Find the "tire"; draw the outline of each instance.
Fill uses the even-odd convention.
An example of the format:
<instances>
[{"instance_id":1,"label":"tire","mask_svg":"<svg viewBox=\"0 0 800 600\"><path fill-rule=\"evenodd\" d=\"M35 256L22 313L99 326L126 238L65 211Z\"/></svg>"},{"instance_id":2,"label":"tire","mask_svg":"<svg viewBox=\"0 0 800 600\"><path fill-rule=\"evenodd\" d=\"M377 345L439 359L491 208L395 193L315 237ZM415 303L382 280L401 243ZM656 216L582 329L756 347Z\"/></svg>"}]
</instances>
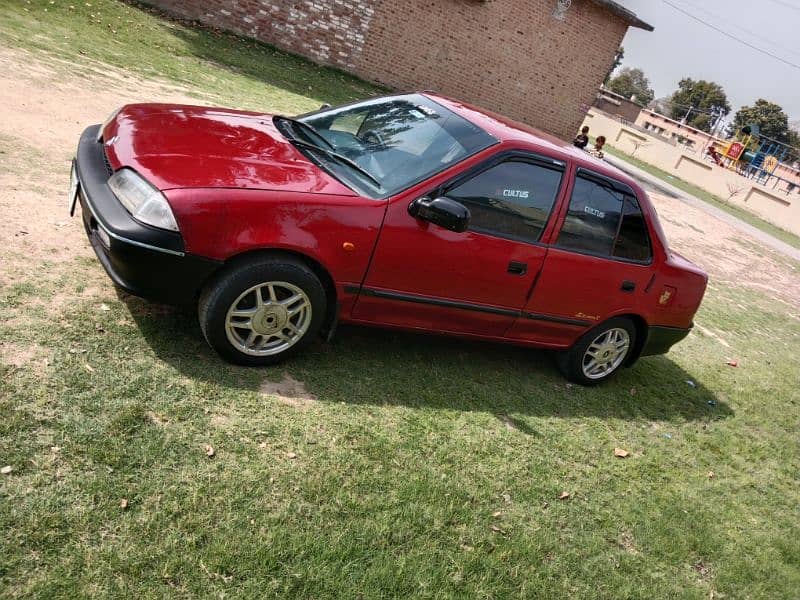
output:
<instances>
[{"instance_id":1,"label":"tire","mask_svg":"<svg viewBox=\"0 0 800 600\"><path fill-rule=\"evenodd\" d=\"M565 377L572 382L588 386L598 384L609 379L623 366L635 346L636 340L636 328L631 320L623 317L617 317L609 320L592 329L581 337L570 349L560 353L557 358L558 366ZM592 359L596 366L592 367Z\"/></svg>"},{"instance_id":2,"label":"tire","mask_svg":"<svg viewBox=\"0 0 800 600\"><path fill-rule=\"evenodd\" d=\"M285 255L275 255L251 258L233 265L214 278L203 290L198 303L198 317L201 329L208 344L225 359L236 364L255 366L275 364L302 350L317 336L325 318L327 303L326 293L319 279L309 267L301 261Z\"/></svg>"}]
</instances>

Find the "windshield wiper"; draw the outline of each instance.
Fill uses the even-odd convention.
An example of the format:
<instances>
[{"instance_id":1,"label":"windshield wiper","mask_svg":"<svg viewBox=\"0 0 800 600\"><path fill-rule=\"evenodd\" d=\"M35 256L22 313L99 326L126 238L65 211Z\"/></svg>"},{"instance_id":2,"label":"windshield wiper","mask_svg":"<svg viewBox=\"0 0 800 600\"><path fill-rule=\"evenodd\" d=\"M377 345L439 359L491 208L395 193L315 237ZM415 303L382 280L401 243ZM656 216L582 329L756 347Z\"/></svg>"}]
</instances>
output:
<instances>
[{"instance_id":1,"label":"windshield wiper","mask_svg":"<svg viewBox=\"0 0 800 600\"><path fill-rule=\"evenodd\" d=\"M296 145L312 151L317 151L327 156L343 163L362 174L373 182L380 188L382 188L381 182L374 176L355 162L349 158L336 152L315 145L311 143L296 139L291 140L291 142Z\"/></svg>"},{"instance_id":2,"label":"windshield wiper","mask_svg":"<svg viewBox=\"0 0 800 600\"><path fill-rule=\"evenodd\" d=\"M320 139L331 150L335 150L335 147L311 125L300 120L289 117L281 116L275 117L286 122L299 129L302 129L311 134L315 138Z\"/></svg>"}]
</instances>

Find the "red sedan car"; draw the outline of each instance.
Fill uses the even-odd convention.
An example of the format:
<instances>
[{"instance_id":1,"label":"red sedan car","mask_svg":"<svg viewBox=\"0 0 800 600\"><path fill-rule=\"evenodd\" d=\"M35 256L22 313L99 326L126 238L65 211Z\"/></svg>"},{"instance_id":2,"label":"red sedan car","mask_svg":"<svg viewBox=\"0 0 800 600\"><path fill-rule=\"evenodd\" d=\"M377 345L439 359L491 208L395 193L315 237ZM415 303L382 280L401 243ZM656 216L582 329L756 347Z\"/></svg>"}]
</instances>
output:
<instances>
[{"instance_id":1,"label":"red sedan car","mask_svg":"<svg viewBox=\"0 0 800 600\"><path fill-rule=\"evenodd\" d=\"M298 351L320 333L332 335L338 321L447 334L559 350L559 365L568 378L584 384L598 383L643 355L663 353L688 334L707 285L707 274L669 249L654 210L643 190L631 178L565 143L507 119L454 100L427 93L386 96L293 118L216 108L159 104L127 105L82 134L73 168L70 212L80 203L87 235L99 259L114 283L132 294L164 302L196 304L202 330L209 345L227 360L248 365L271 364Z\"/></svg>"}]
</instances>

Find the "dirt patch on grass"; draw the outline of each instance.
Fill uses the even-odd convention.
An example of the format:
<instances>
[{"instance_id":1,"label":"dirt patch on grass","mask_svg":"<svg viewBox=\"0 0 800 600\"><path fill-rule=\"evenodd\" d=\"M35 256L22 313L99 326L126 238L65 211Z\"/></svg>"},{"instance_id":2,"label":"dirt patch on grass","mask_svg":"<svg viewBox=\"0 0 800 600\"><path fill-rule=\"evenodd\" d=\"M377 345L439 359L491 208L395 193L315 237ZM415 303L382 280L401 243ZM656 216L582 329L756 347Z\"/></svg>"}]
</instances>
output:
<instances>
[{"instance_id":1,"label":"dirt patch on grass","mask_svg":"<svg viewBox=\"0 0 800 600\"><path fill-rule=\"evenodd\" d=\"M314 395L307 391L303 383L291 377L288 373L284 373L282 380L278 382L268 381L263 382L259 389L261 394L277 398L283 404L297 408L306 408L317 399Z\"/></svg>"},{"instance_id":2,"label":"dirt patch on grass","mask_svg":"<svg viewBox=\"0 0 800 600\"><path fill-rule=\"evenodd\" d=\"M30 345L21 344L13 342L0 342L0 363L13 367L18 368L34 367L35 371L43 371L48 362L47 351L42 347L36 344Z\"/></svg>"},{"instance_id":3,"label":"dirt patch on grass","mask_svg":"<svg viewBox=\"0 0 800 600\"><path fill-rule=\"evenodd\" d=\"M618 540L618 546L628 553L632 555L637 555L641 553L636 546L635 541L631 533L627 531L623 531Z\"/></svg>"},{"instance_id":4,"label":"dirt patch on grass","mask_svg":"<svg viewBox=\"0 0 800 600\"><path fill-rule=\"evenodd\" d=\"M160 101L198 104L197 100L189 97L185 92L163 82L142 80L112 67L82 67L77 77L74 68L55 57L46 61L24 51L0 47L0 103L3 113L0 123L0 213L3 217L0 227L0 261L7 270L19 265L29 270L32 264L47 260L63 260L76 256L92 257L93 253L84 235L79 213L73 218L69 218L67 207L70 162L82 130L91 124L102 122L111 111L126 103Z\"/></svg>"},{"instance_id":5,"label":"dirt patch on grass","mask_svg":"<svg viewBox=\"0 0 800 600\"><path fill-rule=\"evenodd\" d=\"M758 242L732 226L700 210L665 195L651 192L650 196L656 207L671 248L705 269L713 280L718 280L745 286L763 292L791 306L797 306L800 295L800 265L768 248L759 246Z\"/></svg>"}]
</instances>

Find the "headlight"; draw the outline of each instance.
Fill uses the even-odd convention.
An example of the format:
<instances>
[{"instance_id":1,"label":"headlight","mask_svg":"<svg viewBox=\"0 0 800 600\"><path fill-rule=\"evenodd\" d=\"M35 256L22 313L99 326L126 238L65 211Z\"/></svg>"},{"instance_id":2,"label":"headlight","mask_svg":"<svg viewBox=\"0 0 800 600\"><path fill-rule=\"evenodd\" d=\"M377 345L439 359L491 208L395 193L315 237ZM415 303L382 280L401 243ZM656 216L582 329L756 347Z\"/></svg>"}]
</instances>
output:
<instances>
[{"instance_id":1,"label":"headlight","mask_svg":"<svg viewBox=\"0 0 800 600\"><path fill-rule=\"evenodd\" d=\"M97 142L99 143L103 141L103 133L105 129L115 118L123 107L119 107L110 114L101 125L98 133L98 137Z\"/></svg>"},{"instance_id":2,"label":"headlight","mask_svg":"<svg viewBox=\"0 0 800 600\"><path fill-rule=\"evenodd\" d=\"M123 168L113 174L108 181L108 185L123 206L130 212L133 217L142 222L160 228L175 231L180 231L169 205L164 195L131 169Z\"/></svg>"}]
</instances>

